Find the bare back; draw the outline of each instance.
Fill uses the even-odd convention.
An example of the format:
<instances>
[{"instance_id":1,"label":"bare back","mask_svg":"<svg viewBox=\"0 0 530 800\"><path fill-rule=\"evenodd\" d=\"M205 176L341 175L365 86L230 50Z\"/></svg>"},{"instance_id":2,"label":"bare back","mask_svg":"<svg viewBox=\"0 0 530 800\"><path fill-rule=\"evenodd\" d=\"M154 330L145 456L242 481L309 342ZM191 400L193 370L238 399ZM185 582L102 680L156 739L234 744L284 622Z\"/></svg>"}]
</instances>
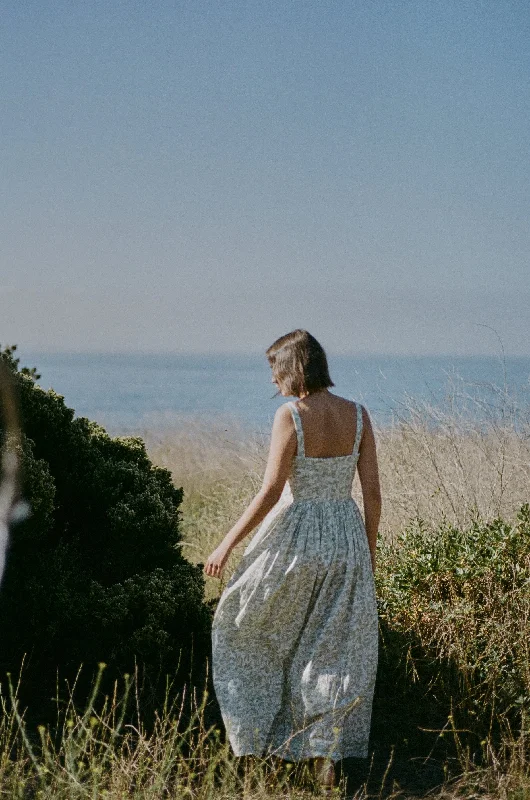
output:
<instances>
[{"instance_id":1,"label":"bare back","mask_svg":"<svg viewBox=\"0 0 530 800\"><path fill-rule=\"evenodd\" d=\"M353 450L357 431L357 417L355 403L325 391L314 393L296 402L303 428L305 445L305 455L309 458L333 458L351 455Z\"/></svg>"}]
</instances>

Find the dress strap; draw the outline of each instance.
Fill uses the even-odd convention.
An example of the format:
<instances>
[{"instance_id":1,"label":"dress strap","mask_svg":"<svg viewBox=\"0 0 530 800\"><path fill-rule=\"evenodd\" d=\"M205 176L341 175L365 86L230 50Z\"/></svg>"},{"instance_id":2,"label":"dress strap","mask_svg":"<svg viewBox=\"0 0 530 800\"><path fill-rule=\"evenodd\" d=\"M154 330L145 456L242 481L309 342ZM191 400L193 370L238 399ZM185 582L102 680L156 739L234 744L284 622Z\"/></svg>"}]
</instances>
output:
<instances>
[{"instance_id":1,"label":"dress strap","mask_svg":"<svg viewBox=\"0 0 530 800\"><path fill-rule=\"evenodd\" d=\"M355 403L357 420L356 427L356 434L353 452L353 454L358 454L358 451L362 435L363 424L362 409L362 405L359 403Z\"/></svg>"},{"instance_id":2,"label":"dress strap","mask_svg":"<svg viewBox=\"0 0 530 800\"><path fill-rule=\"evenodd\" d=\"M286 404L289 406L292 415L295 428L296 432L298 449L297 455L300 456L305 457L305 449L303 429L299 412L294 401L290 401Z\"/></svg>"}]
</instances>

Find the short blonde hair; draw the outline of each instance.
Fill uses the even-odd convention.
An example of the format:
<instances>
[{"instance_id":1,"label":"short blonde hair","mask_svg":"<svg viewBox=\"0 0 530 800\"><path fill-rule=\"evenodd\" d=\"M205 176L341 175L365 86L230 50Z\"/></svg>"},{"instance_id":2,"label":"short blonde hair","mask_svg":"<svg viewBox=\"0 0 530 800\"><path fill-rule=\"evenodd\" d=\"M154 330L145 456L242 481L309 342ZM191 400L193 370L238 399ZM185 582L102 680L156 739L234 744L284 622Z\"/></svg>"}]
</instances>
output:
<instances>
[{"instance_id":1,"label":"short blonde hair","mask_svg":"<svg viewBox=\"0 0 530 800\"><path fill-rule=\"evenodd\" d=\"M319 342L310 333L302 329L297 329L279 338L267 349L266 353L275 379L286 393L292 396L299 396L303 393L310 393L334 386L330 378L326 354Z\"/></svg>"}]
</instances>

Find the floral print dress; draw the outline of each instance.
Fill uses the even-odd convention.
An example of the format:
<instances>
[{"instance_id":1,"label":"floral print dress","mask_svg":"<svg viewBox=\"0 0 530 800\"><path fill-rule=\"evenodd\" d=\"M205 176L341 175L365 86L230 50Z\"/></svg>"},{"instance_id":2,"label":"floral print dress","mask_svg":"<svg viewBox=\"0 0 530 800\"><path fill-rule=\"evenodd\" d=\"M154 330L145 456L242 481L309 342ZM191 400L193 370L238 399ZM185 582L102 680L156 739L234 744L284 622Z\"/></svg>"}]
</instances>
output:
<instances>
[{"instance_id":1,"label":"floral print dress","mask_svg":"<svg viewBox=\"0 0 530 800\"><path fill-rule=\"evenodd\" d=\"M378 629L375 591L368 544L363 518L351 495L362 433L362 406L356 405L357 428L352 455L327 458L305 457L303 426L295 403L288 403L296 429L298 448L283 495L259 527L221 597L213 622L213 682L231 746L237 756L274 754L285 759L367 757L378 648Z\"/></svg>"}]
</instances>

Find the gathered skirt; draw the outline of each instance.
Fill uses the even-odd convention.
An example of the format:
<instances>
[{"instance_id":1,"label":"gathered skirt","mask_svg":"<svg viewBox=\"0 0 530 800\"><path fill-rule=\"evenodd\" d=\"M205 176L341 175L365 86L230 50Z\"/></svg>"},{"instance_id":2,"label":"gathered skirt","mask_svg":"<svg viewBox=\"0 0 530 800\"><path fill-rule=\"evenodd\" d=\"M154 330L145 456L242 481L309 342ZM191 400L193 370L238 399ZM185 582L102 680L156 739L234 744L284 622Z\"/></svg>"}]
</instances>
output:
<instances>
[{"instance_id":1,"label":"gathered skirt","mask_svg":"<svg viewBox=\"0 0 530 800\"><path fill-rule=\"evenodd\" d=\"M213 622L213 677L215 691L232 748L237 756L271 754L293 761L314 757L342 758L367 756L373 694L377 667L378 627L374 582L364 522L354 499L287 502L281 500L263 521L221 597Z\"/></svg>"}]
</instances>

